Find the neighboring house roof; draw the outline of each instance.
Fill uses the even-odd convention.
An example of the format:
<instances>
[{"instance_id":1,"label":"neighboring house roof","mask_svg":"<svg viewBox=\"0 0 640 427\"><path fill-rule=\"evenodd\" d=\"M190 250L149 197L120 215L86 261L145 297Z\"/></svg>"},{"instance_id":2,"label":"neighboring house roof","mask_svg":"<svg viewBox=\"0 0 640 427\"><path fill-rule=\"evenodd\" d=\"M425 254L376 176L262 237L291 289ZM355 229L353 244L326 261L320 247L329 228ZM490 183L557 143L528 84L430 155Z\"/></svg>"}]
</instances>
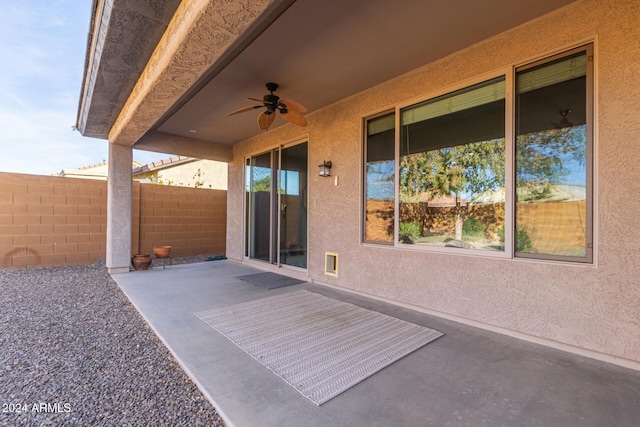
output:
<instances>
[{"instance_id":1,"label":"neighboring house roof","mask_svg":"<svg viewBox=\"0 0 640 427\"><path fill-rule=\"evenodd\" d=\"M132 179L142 182L214 189L227 189L227 173L226 164L218 162L183 156L177 156L145 164L133 160L132 165ZM75 169L64 169L56 175L62 177L106 180L108 175L108 162L104 161L98 164L86 166Z\"/></svg>"},{"instance_id":2,"label":"neighboring house roof","mask_svg":"<svg viewBox=\"0 0 640 427\"><path fill-rule=\"evenodd\" d=\"M222 162L205 159L197 159L192 157L180 156L164 159L138 167L133 169L132 174L134 179L141 182L148 182L165 185L170 185L225 190L227 189L227 175L228 171L226 162Z\"/></svg>"},{"instance_id":3,"label":"neighboring house roof","mask_svg":"<svg viewBox=\"0 0 640 427\"><path fill-rule=\"evenodd\" d=\"M169 167L173 167L198 160L191 157L179 156L160 160L146 164L133 160L132 165L132 175L134 176L145 173L164 169ZM55 175L63 177L88 178L95 179L106 179L108 174L108 162L104 161L98 164L86 166L75 169L64 169Z\"/></svg>"},{"instance_id":4,"label":"neighboring house roof","mask_svg":"<svg viewBox=\"0 0 640 427\"><path fill-rule=\"evenodd\" d=\"M545 185L541 183L537 185L529 183L530 185L517 190L519 202L528 202L532 201L543 202L575 201L586 200L586 186L583 184L549 184ZM479 196L474 202L474 204L492 204L505 202L505 190L503 188L495 191L487 192ZM542 191L545 186L547 190L542 197Z\"/></svg>"},{"instance_id":5,"label":"neighboring house roof","mask_svg":"<svg viewBox=\"0 0 640 427\"><path fill-rule=\"evenodd\" d=\"M198 160L192 157L181 156L173 157L172 158L164 159L144 165L142 165L133 168L132 173L134 176L139 174L156 171L170 167L173 167Z\"/></svg>"},{"instance_id":6,"label":"neighboring house roof","mask_svg":"<svg viewBox=\"0 0 640 427\"><path fill-rule=\"evenodd\" d=\"M63 177L67 177L91 179L107 179L108 171L108 161L104 161L97 164L85 166L76 169L68 168L62 169L58 174L51 174ZM132 168L137 168L142 166L142 163L134 160L132 163Z\"/></svg>"},{"instance_id":7,"label":"neighboring house roof","mask_svg":"<svg viewBox=\"0 0 640 427\"><path fill-rule=\"evenodd\" d=\"M418 202L427 203L429 207L455 207L457 202L459 202L461 206L467 206L468 202L465 198L459 197L458 199L453 195L434 195L428 192L422 192L412 197L412 200L408 203L413 203Z\"/></svg>"}]
</instances>

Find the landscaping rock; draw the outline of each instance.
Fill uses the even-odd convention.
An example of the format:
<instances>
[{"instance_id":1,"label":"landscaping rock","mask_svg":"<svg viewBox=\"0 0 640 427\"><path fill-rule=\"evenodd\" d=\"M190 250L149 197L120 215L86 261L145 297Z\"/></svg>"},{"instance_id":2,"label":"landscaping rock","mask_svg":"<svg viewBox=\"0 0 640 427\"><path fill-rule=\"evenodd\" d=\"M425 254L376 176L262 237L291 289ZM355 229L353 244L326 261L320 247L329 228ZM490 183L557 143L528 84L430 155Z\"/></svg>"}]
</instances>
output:
<instances>
[{"instance_id":1,"label":"landscaping rock","mask_svg":"<svg viewBox=\"0 0 640 427\"><path fill-rule=\"evenodd\" d=\"M0 426L7 426L225 426L216 411L141 317L109 275L103 264L84 266L47 268L28 270L0 270L0 406ZM174 260L176 264L206 260L210 255Z\"/></svg>"}]
</instances>

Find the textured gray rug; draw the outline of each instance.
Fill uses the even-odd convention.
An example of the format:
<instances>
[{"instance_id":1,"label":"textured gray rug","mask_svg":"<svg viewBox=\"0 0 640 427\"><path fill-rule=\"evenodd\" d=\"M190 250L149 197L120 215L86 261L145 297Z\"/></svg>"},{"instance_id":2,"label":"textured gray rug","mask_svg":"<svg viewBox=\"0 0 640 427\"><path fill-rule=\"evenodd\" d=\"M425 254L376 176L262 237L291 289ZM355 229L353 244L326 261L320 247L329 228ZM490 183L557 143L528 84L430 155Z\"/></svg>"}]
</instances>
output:
<instances>
[{"instance_id":1,"label":"textured gray rug","mask_svg":"<svg viewBox=\"0 0 640 427\"><path fill-rule=\"evenodd\" d=\"M196 313L195 314L314 403L320 405L341 393L392 363L443 335L437 331L304 290L279 295Z\"/></svg>"},{"instance_id":2,"label":"textured gray rug","mask_svg":"<svg viewBox=\"0 0 640 427\"><path fill-rule=\"evenodd\" d=\"M304 283L304 281L271 272L263 272L265 273L260 273L236 277L239 279L261 288L269 290L272 289Z\"/></svg>"}]
</instances>

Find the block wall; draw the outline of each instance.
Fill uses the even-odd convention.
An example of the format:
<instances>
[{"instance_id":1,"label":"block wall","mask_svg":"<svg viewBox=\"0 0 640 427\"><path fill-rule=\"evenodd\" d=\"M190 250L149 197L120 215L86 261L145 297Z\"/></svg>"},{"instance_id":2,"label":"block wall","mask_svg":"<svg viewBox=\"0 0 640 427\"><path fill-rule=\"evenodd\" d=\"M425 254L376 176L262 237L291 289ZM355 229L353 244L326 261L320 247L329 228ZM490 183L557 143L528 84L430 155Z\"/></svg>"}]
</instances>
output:
<instances>
[{"instance_id":1,"label":"block wall","mask_svg":"<svg viewBox=\"0 0 640 427\"><path fill-rule=\"evenodd\" d=\"M206 253L224 254L226 245L226 214L227 198L225 190L208 190L185 187L165 186L150 184L140 184L139 222L139 243L136 249L141 253L152 253L153 246L173 246L171 256L188 256Z\"/></svg>"},{"instance_id":2,"label":"block wall","mask_svg":"<svg viewBox=\"0 0 640 427\"><path fill-rule=\"evenodd\" d=\"M92 264L106 255L107 181L7 173L0 172L0 269L13 269ZM153 245L174 245L173 256L180 256L225 252L226 208L226 191L163 186L133 182L132 252L152 252Z\"/></svg>"}]
</instances>

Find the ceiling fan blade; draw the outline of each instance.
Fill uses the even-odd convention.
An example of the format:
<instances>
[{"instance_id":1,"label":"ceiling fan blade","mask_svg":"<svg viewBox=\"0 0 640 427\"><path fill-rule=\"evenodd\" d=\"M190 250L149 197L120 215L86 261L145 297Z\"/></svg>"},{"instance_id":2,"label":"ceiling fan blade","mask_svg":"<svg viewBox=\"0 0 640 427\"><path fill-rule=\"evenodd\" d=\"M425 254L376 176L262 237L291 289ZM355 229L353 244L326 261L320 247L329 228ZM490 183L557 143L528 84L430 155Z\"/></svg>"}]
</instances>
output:
<instances>
[{"instance_id":1,"label":"ceiling fan blade","mask_svg":"<svg viewBox=\"0 0 640 427\"><path fill-rule=\"evenodd\" d=\"M255 105L257 106L252 106L244 107L240 109L228 113L228 117L229 116L252 110L254 109L264 107L261 105Z\"/></svg>"},{"instance_id":2,"label":"ceiling fan blade","mask_svg":"<svg viewBox=\"0 0 640 427\"><path fill-rule=\"evenodd\" d=\"M246 99L250 101L258 102L260 103L264 103L264 100L262 99L260 99L248 97Z\"/></svg>"},{"instance_id":3,"label":"ceiling fan blade","mask_svg":"<svg viewBox=\"0 0 640 427\"><path fill-rule=\"evenodd\" d=\"M299 126L303 127L307 126L307 122L305 118L298 112L293 110L289 110L285 113L281 113L282 117L289 122Z\"/></svg>"},{"instance_id":4,"label":"ceiling fan blade","mask_svg":"<svg viewBox=\"0 0 640 427\"><path fill-rule=\"evenodd\" d=\"M287 110L292 111L301 112L299 113L305 112L307 111L306 107L292 100L284 99L280 99L280 104L284 104L285 105Z\"/></svg>"},{"instance_id":5,"label":"ceiling fan blade","mask_svg":"<svg viewBox=\"0 0 640 427\"><path fill-rule=\"evenodd\" d=\"M275 113L269 113L266 111L261 113L258 117L258 124L260 129L264 130L268 130L268 129L275 119Z\"/></svg>"}]
</instances>

